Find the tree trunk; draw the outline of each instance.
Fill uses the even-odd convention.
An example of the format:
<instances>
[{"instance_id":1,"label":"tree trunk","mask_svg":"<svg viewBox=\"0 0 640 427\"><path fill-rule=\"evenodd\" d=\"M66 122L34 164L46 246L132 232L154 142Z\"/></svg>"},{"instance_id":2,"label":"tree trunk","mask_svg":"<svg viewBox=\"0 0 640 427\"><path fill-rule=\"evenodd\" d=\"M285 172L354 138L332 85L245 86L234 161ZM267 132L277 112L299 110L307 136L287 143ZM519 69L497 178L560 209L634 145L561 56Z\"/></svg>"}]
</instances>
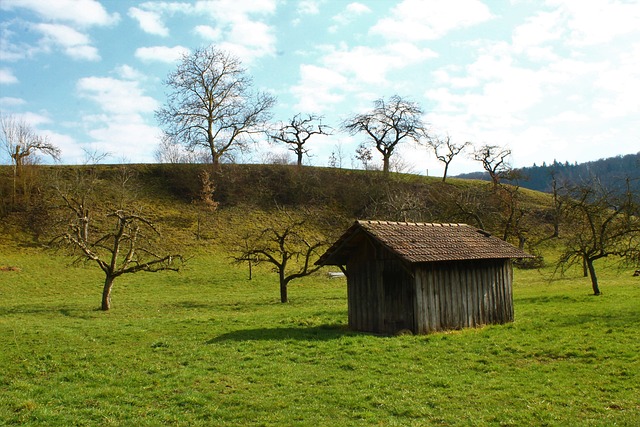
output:
<instances>
[{"instance_id":1,"label":"tree trunk","mask_svg":"<svg viewBox=\"0 0 640 427\"><path fill-rule=\"evenodd\" d=\"M445 163L444 174L443 172L442 182L445 182L446 180L447 175L448 171L449 163Z\"/></svg>"},{"instance_id":2,"label":"tree trunk","mask_svg":"<svg viewBox=\"0 0 640 427\"><path fill-rule=\"evenodd\" d=\"M288 303L287 284L288 284L284 276L284 271L280 271L280 291L281 303Z\"/></svg>"},{"instance_id":3,"label":"tree trunk","mask_svg":"<svg viewBox=\"0 0 640 427\"><path fill-rule=\"evenodd\" d=\"M298 168L300 168L302 167L303 153L301 150L297 152L297 164Z\"/></svg>"},{"instance_id":4,"label":"tree trunk","mask_svg":"<svg viewBox=\"0 0 640 427\"><path fill-rule=\"evenodd\" d=\"M214 171L218 171L219 170L220 156L217 152L216 154L212 149L212 168Z\"/></svg>"},{"instance_id":5,"label":"tree trunk","mask_svg":"<svg viewBox=\"0 0 640 427\"><path fill-rule=\"evenodd\" d=\"M111 306L111 291L115 277L107 276L104 284L102 296L102 301L101 310L106 311L110 310Z\"/></svg>"},{"instance_id":6,"label":"tree trunk","mask_svg":"<svg viewBox=\"0 0 640 427\"><path fill-rule=\"evenodd\" d=\"M592 284L592 288L595 296L597 296L601 294L599 289L598 282L595 270L593 263L594 260L587 258L586 261L590 276Z\"/></svg>"},{"instance_id":7,"label":"tree trunk","mask_svg":"<svg viewBox=\"0 0 640 427\"><path fill-rule=\"evenodd\" d=\"M383 171L384 175L388 175L389 174L390 164L390 154L388 155L383 155Z\"/></svg>"}]
</instances>

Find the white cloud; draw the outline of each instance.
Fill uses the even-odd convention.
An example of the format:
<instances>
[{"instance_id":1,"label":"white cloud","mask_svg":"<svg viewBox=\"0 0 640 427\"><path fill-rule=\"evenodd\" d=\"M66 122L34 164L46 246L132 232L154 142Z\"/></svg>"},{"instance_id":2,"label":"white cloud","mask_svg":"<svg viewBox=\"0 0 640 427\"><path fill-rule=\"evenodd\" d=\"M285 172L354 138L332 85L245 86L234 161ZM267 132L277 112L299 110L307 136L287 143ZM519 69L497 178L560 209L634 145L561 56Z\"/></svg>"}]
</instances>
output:
<instances>
[{"instance_id":1,"label":"white cloud","mask_svg":"<svg viewBox=\"0 0 640 427\"><path fill-rule=\"evenodd\" d=\"M371 13L371 9L365 5L361 3L354 2L347 5L343 11L336 15L331 18L337 24L330 27L328 32L334 32L340 27L347 25L360 16L364 14Z\"/></svg>"},{"instance_id":2,"label":"white cloud","mask_svg":"<svg viewBox=\"0 0 640 427\"><path fill-rule=\"evenodd\" d=\"M600 92L593 101L594 107L603 117L611 118L626 117L637 117L640 111L640 43L637 43L630 47L629 51L622 54L615 63L607 64L606 68L599 71L596 77L594 75L594 87L600 90Z\"/></svg>"},{"instance_id":3,"label":"white cloud","mask_svg":"<svg viewBox=\"0 0 640 427\"><path fill-rule=\"evenodd\" d=\"M60 24L54 24L41 23L32 25L34 29L43 34L44 38L41 41L42 47L46 50L52 47L59 47L69 56L75 59L84 60L96 61L100 59L97 49L91 45L89 37L68 26Z\"/></svg>"},{"instance_id":4,"label":"white cloud","mask_svg":"<svg viewBox=\"0 0 640 427\"><path fill-rule=\"evenodd\" d=\"M332 105L343 100L345 96L339 93L347 83L347 79L337 72L327 68L304 64L300 66L300 82L291 88L292 94L296 97L298 101L294 108L299 111L303 111L311 113L321 113L325 111Z\"/></svg>"},{"instance_id":5,"label":"white cloud","mask_svg":"<svg viewBox=\"0 0 640 427\"><path fill-rule=\"evenodd\" d=\"M371 34L380 35L388 39L408 41L420 41L437 39L454 30L472 26L490 20L493 16L488 7L478 0L451 0L447 1L435 0L404 0L392 9L391 17L383 18L370 30Z\"/></svg>"},{"instance_id":6,"label":"white cloud","mask_svg":"<svg viewBox=\"0 0 640 427\"><path fill-rule=\"evenodd\" d=\"M100 2L93 0L2 0L0 3L0 9L9 10L20 8L27 9L35 13L44 19L55 21L66 21L82 27L97 25L98 26L103 26L115 24L119 21L119 16L117 13L109 14L104 8Z\"/></svg>"},{"instance_id":7,"label":"white cloud","mask_svg":"<svg viewBox=\"0 0 640 427\"><path fill-rule=\"evenodd\" d=\"M25 105L26 101L25 100L21 98L11 97L0 97L0 110L4 110L11 109L18 106Z\"/></svg>"},{"instance_id":8,"label":"white cloud","mask_svg":"<svg viewBox=\"0 0 640 427\"><path fill-rule=\"evenodd\" d=\"M275 55L276 45L275 29L258 18L272 15L276 9L277 0L255 0L251 1L221 0L213 2L201 0L195 3L191 13L209 15L216 23L215 29L219 29L221 36L215 40L221 40L219 47L232 53L244 61L249 62L262 57ZM210 41L214 37L218 37L216 30L208 29L201 26L195 30L200 35Z\"/></svg>"},{"instance_id":9,"label":"white cloud","mask_svg":"<svg viewBox=\"0 0 640 427\"><path fill-rule=\"evenodd\" d=\"M58 147L61 151L61 156L64 162L70 164L81 164L85 158L85 154L81 146L73 137L47 129L39 130L39 133L46 137L50 143Z\"/></svg>"},{"instance_id":10,"label":"white cloud","mask_svg":"<svg viewBox=\"0 0 640 427\"><path fill-rule=\"evenodd\" d=\"M195 14L205 13L216 19L218 19L226 23L232 23L246 19L249 15L270 15L276 11L277 0L255 0L249 1L227 0L210 1L206 0L200 0L195 3L193 10Z\"/></svg>"},{"instance_id":11,"label":"white cloud","mask_svg":"<svg viewBox=\"0 0 640 427\"><path fill-rule=\"evenodd\" d=\"M540 12L533 16L528 18L525 23L515 28L512 33L512 45L515 51L519 52L540 46L549 42L560 40L564 32L564 24L558 11L553 12Z\"/></svg>"},{"instance_id":12,"label":"white cloud","mask_svg":"<svg viewBox=\"0 0 640 427\"><path fill-rule=\"evenodd\" d=\"M141 81L147 79L146 75L132 67L128 65L123 65L116 67L115 71L117 75L123 79L128 80L136 80Z\"/></svg>"},{"instance_id":13,"label":"white cloud","mask_svg":"<svg viewBox=\"0 0 640 427\"><path fill-rule=\"evenodd\" d=\"M153 112L159 105L158 101L144 94L137 80L125 80L108 77L87 77L79 80L76 87L78 95L82 98L89 99L97 104L102 113L82 116L82 124L86 129L87 134L92 138L91 149L104 153L111 153L114 159L129 158L134 158L138 161L152 162L154 150L157 146L161 132L157 127L148 125L145 115ZM125 67L120 67L115 71L130 78L136 75L135 70Z\"/></svg>"},{"instance_id":14,"label":"white cloud","mask_svg":"<svg viewBox=\"0 0 640 427\"><path fill-rule=\"evenodd\" d=\"M374 48L366 46L357 46L353 48L342 46L335 48L321 58L322 64L329 68L352 78L354 82L364 85L373 84L388 84L387 76L390 71L404 68L410 65L419 63L437 55L429 49L421 49L409 43L394 43L378 48Z\"/></svg>"},{"instance_id":15,"label":"white cloud","mask_svg":"<svg viewBox=\"0 0 640 427\"><path fill-rule=\"evenodd\" d=\"M589 121L589 116L585 114L570 110L566 110L558 114L548 117L543 121L548 124L569 123L581 123Z\"/></svg>"},{"instance_id":16,"label":"white cloud","mask_svg":"<svg viewBox=\"0 0 640 427\"><path fill-rule=\"evenodd\" d=\"M302 15L317 15L320 11L318 1L312 0L301 0L298 4L296 10L297 14Z\"/></svg>"},{"instance_id":17,"label":"white cloud","mask_svg":"<svg viewBox=\"0 0 640 427\"><path fill-rule=\"evenodd\" d=\"M156 46L152 47L142 47L135 50L135 57L144 61L155 61L171 63L177 61L185 54L189 54L189 49L182 46L166 47L168 46Z\"/></svg>"},{"instance_id":18,"label":"white cloud","mask_svg":"<svg viewBox=\"0 0 640 427\"><path fill-rule=\"evenodd\" d=\"M152 11L148 11L134 7L131 7L128 12L129 16L137 20L142 30L147 33L164 37L169 36L169 30L165 25L159 13Z\"/></svg>"},{"instance_id":19,"label":"white cloud","mask_svg":"<svg viewBox=\"0 0 640 427\"><path fill-rule=\"evenodd\" d=\"M18 79L9 68L0 68L0 84L13 84L18 83Z\"/></svg>"},{"instance_id":20,"label":"white cloud","mask_svg":"<svg viewBox=\"0 0 640 427\"><path fill-rule=\"evenodd\" d=\"M261 22L248 20L240 20L235 22L231 28L226 34L225 41L221 43L221 47L237 56L245 62L250 63L255 59L265 56L271 56L275 55L276 39L272 27Z\"/></svg>"},{"instance_id":21,"label":"white cloud","mask_svg":"<svg viewBox=\"0 0 640 427\"><path fill-rule=\"evenodd\" d=\"M616 0L591 0L587 1L575 0L547 0L547 5L557 8L566 20L566 26L569 33L568 44L575 46L582 46L606 43L617 37L634 33L640 26L640 4L636 1L629 2Z\"/></svg>"},{"instance_id":22,"label":"white cloud","mask_svg":"<svg viewBox=\"0 0 640 427\"><path fill-rule=\"evenodd\" d=\"M28 124L34 127L38 127L40 125L47 124L52 122L51 118L43 114L28 111L26 112L14 113L13 115L17 120L26 122Z\"/></svg>"},{"instance_id":23,"label":"white cloud","mask_svg":"<svg viewBox=\"0 0 640 427\"><path fill-rule=\"evenodd\" d=\"M100 116L84 117L84 123L88 130L88 134L92 139L91 148L101 153L109 153L111 158L117 161L123 159L133 159L137 162L154 162L154 154L160 140L161 132L159 128L148 125L139 115L109 115L107 116Z\"/></svg>"},{"instance_id":24,"label":"white cloud","mask_svg":"<svg viewBox=\"0 0 640 427\"><path fill-rule=\"evenodd\" d=\"M76 87L79 96L96 102L102 110L108 113L122 115L127 114L136 115L136 114L153 112L158 106L158 102L153 98L145 95L136 81L114 79L110 77L87 77L79 80Z\"/></svg>"},{"instance_id":25,"label":"white cloud","mask_svg":"<svg viewBox=\"0 0 640 427\"><path fill-rule=\"evenodd\" d=\"M320 13L320 8L319 1L315 0L302 0L298 2L296 10L296 17L292 21L292 26L298 26L302 21L302 16L316 15Z\"/></svg>"},{"instance_id":26,"label":"white cloud","mask_svg":"<svg viewBox=\"0 0 640 427\"><path fill-rule=\"evenodd\" d=\"M194 28L194 32L198 35L204 39L211 41L216 41L221 39L222 33L221 29L206 25L199 25Z\"/></svg>"}]
</instances>

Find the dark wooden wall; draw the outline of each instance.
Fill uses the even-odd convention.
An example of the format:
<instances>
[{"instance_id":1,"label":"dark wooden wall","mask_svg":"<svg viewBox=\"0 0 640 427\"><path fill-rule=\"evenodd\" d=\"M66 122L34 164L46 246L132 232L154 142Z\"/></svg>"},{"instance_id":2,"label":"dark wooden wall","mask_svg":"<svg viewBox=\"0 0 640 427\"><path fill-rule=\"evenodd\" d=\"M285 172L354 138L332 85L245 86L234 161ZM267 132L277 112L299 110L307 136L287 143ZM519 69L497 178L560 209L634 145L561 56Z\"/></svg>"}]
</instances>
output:
<instances>
[{"instance_id":1,"label":"dark wooden wall","mask_svg":"<svg viewBox=\"0 0 640 427\"><path fill-rule=\"evenodd\" d=\"M371 240L363 240L359 249L349 261L347 267L349 325L351 329L379 333L394 333L403 329L415 330L414 308L415 292L414 281L407 268L397 257Z\"/></svg>"}]
</instances>

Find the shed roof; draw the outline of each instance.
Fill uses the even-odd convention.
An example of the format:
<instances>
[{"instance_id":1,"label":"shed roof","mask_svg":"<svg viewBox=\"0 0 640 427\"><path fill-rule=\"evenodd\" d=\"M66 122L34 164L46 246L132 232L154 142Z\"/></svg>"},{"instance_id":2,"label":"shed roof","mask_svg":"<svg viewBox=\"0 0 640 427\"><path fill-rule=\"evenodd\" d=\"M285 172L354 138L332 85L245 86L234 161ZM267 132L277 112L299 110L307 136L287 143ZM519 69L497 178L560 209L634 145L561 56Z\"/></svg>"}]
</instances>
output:
<instances>
[{"instance_id":1,"label":"shed roof","mask_svg":"<svg viewBox=\"0 0 640 427\"><path fill-rule=\"evenodd\" d=\"M404 260L411 263L483 259L527 258L532 256L508 243L483 231L465 224L418 223L382 221L372 221L358 220L319 258L316 264L329 265L345 265L350 253L357 247L358 236L365 235L370 236Z\"/></svg>"}]
</instances>

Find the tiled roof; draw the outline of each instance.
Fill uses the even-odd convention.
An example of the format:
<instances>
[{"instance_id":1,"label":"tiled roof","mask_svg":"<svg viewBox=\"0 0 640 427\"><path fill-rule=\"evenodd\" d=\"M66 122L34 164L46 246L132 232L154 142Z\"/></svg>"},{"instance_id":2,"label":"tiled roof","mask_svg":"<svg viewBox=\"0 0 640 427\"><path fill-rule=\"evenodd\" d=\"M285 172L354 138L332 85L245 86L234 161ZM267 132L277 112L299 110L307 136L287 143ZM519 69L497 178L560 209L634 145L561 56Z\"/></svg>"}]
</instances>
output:
<instances>
[{"instance_id":1,"label":"tiled roof","mask_svg":"<svg viewBox=\"0 0 640 427\"><path fill-rule=\"evenodd\" d=\"M349 251L354 250L347 244L357 235L363 232L371 236L392 252L411 263L424 262L506 258L523 258L532 256L504 241L476 228L463 224L417 223L381 221L364 221L360 220L353 224L343 235L319 260L317 264L341 264Z\"/></svg>"}]
</instances>

